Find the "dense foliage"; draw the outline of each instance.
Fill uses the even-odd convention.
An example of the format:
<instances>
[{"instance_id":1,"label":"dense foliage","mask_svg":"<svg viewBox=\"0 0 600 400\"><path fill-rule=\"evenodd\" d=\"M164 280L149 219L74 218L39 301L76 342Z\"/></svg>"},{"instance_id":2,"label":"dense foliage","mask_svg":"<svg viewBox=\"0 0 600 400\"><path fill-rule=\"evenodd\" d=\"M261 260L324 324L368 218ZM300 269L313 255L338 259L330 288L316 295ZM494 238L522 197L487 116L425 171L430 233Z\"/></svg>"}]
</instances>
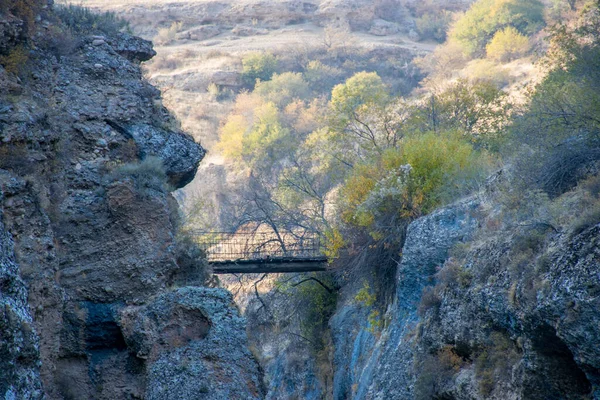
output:
<instances>
[{"instance_id":1,"label":"dense foliage","mask_svg":"<svg viewBox=\"0 0 600 400\"><path fill-rule=\"evenodd\" d=\"M467 12L455 23L450 32L450 39L458 42L466 53L470 55L479 55L483 53L487 45L496 33L508 27L512 27L524 35L529 35L539 30L544 24L543 14L544 8L543 3L538 0L480 0L475 2Z\"/></svg>"}]
</instances>

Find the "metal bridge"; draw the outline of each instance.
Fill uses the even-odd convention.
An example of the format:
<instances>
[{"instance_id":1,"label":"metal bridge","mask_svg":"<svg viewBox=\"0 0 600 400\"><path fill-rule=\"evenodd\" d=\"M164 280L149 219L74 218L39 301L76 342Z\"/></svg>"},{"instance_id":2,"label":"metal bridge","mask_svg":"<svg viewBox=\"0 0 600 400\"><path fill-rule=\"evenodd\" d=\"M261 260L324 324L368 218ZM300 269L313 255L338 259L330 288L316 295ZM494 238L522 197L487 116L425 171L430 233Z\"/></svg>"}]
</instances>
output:
<instances>
[{"instance_id":1,"label":"metal bridge","mask_svg":"<svg viewBox=\"0 0 600 400\"><path fill-rule=\"evenodd\" d=\"M301 235L288 232L238 232L234 233L222 232L193 232L198 244L205 252L209 263L212 267L215 274L239 273L285 273L298 272L325 271L327 266L327 258L322 254L320 240L318 235L305 233Z\"/></svg>"}]
</instances>

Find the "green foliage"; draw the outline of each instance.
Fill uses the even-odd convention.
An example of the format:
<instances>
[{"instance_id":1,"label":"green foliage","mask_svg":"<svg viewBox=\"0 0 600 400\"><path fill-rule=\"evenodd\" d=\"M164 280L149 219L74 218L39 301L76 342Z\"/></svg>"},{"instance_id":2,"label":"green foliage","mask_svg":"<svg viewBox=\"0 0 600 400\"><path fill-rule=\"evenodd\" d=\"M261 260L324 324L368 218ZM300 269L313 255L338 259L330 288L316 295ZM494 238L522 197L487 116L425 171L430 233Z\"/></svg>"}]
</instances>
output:
<instances>
[{"instance_id":1,"label":"green foliage","mask_svg":"<svg viewBox=\"0 0 600 400\"><path fill-rule=\"evenodd\" d=\"M124 164L117 167L108 175L108 182L131 179L138 193L144 196L149 195L154 191L163 191L167 190L167 177L164 166L160 158L151 156L145 158L143 161Z\"/></svg>"},{"instance_id":2,"label":"green foliage","mask_svg":"<svg viewBox=\"0 0 600 400\"><path fill-rule=\"evenodd\" d=\"M372 307L375 303L377 299L376 294L372 292L369 284L365 281L362 288L357 293L354 298L355 301L366 307Z\"/></svg>"},{"instance_id":3,"label":"green foliage","mask_svg":"<svg viewBox=\"0 0 600 400\"><path fill-rule=\"evenodd\" d=\"M312 89L316 91L324 91L329 92L333 86L339 83L342 78L344 72L340 69L334 66L327 65L317 60L311 60L305 68L303 75L306 81L310 84Z\"/></svg>"},{"instance_id":4,"label":"green foliage","mask_svg":"<svg viewBox=\"0 0 600 400\"><path fill-rule=\"evenodd\" d=\"M328 329L328 320L335 310L337 299L337 293L328 291L316 282L311 280L303 283L297 287L296 295L299 301L303 318L301 319L300 326L302 334L310 340L313 345L313 349L317 352L321 350L325 346L323 332ZM324 276L320 276L317 278L330 287L334 286L331 278Z\"/></svg>"},{"instance_id":5,"label":"green foliage","mask_svg":"<svg viewBox=\"0 0 600 400\"><path fill-rule=\"evenodd\" d=\"M325 238L325 242L323 250L323 254L328 258L329 262L331 262L340 255L338 254L342 248L345 247L346 243L339 229L336 228L332 229L327 229L324 233Z\"/></svg>"},{"instance_id":6,"label":"green foliage","mask_svg":"<svg viewBox=\"0 0 600 400\"><path fill-rule=\"evenodd\" d=\"M468 186L468 182L473 180L485 173L485 161L478 152L473 150L472 146L456 135L438 135L430 133L422 135L414 136L405 139L400 147L386 150L381 157L368 164L356 166L342 189L341 196L344 202L342 208L342 218L347 223L368 228L372 233L383 232L386 226L392 225L401 219L411 219L431 211L436 207L457 195L455 191L460 187Z\"/></svg>"},{"instance_id":7,"label":"green foliage","mask_svg":"<svg viewBox=\"0 0 600 400\"><path fill-rule=\"evenodd\" d=\"M273 103L280 108L285 106L297 99L307 99L310 93L308 85L300 73L286 72L281 74L273 74L271 80L265 81L258 81L255 86L254 93L260 96L264 101Z\"/></svg>"},{"instance_id":8,"label":"green foliage","mask_svg":"<svg viewBox=\"0 0 600 400\"><path fill-rule=\"evenodd\" d=\"M344 83L333 87L329 109L330 108L331 121L329 121L331 129L338 132L343 132L354 119L356 115L367 109L375 107L375 108L384 106L389 100L389 93L380 77L374 72L359 72L350 78Z\"/></svg>"},{"instance_id":9,"label":"green foliage","mask_svg":"<svg viewBox=\"0 0 600 400\"><path fill-rule=\"evenodd\" d=\"M513 130L517 145L521 147L525 144L529 146L529 150L517 163L527 185L541 188L553 196L560 194L576 185L581 169L600 158L600 120L599 116L600 104L600 36L597 30L600 26L600 13L595 9L584 9L584 13L580 16L581 26L571 30L561 26L554 29L547 63L552 70L535 89L529 107L517 121Z\"/></svg>"},{"instance_id":10,"label":"green foliage","mask_svg":"<svg viewBox=\"0 0 600 400\"><path fill-rule=\"evenodd\" d=\"M519 58L529 51L530 46L528 38L519 33L514 27L510 26L496 32L496 33L492 39L486 46L486 51L487 57L504 62Z\"/></svg>"},{"instance_id":11,"label":"green foliage","mask_svg":"<svg viewBox=\"0 0 600 400\"><path fill-rule=\"evenodd\" d=\"M127 21L118 17L116 13L110 12L106 12L98 13L93 11L88 8L71 4L66 5L56 5L54 8L55 13L71 32L78 34L98 34L96 33L113 34L123 31L131 31Z\"/></svg>"},{"instance_id":12,"label":"green foliage","mask_svg":"<svg viewBox=\"0 0 600 400\"><path fill-rule=\"evenodd\" d=\"M511 26L524 35L531 35L541 28L544 22L543 16L544 6L539 0L477 0L469 9L453 26L450 32L450 39L458 42L465 53L471 56L482 55L488 42L493 38L496 33L506 27Z\"/></svg>"},{"instance_id":13,"label":"green foliage","mask_svg":"<svg viewBox=\"0 0 600 400\"><path fill-rule=\"evenodd\" d=\"M277 58L272 54L268 53L251 53L242 58L242 79L246 85L253 87L256 83L257 80L264 81L270 80L273 75L276 71L278 66Z\"/></svg>"},{"instance_id":14,"label":"green foliage","mask_svg":"<svg viewBox=\"0 0 600 400\"><path fill-rule=\"evenodd\" d=\"M447 33L453 15L448 10L438 10L440 11L429 12L425 13L420 17L415 20L417 31L422 39L430 39L435 40L440 43L445 42Z\"/></svg>"},{"instance_id":15,"label":"green foliage","mask_svg":"<svg viewBox=\"0 0 600 400\"><path fill-rule=\"evenodd\" d=\"M458 80L440 93L434 94L427 109L428 115L428 125L433 131L459 130L469 134L474 142L479 142L486 147L494 147L501 138L501 134L509 121L508 114L510 110L510 104L505 101L506 94L490 81L469 82L465 80Z\"/></svg>"}]
</instances>

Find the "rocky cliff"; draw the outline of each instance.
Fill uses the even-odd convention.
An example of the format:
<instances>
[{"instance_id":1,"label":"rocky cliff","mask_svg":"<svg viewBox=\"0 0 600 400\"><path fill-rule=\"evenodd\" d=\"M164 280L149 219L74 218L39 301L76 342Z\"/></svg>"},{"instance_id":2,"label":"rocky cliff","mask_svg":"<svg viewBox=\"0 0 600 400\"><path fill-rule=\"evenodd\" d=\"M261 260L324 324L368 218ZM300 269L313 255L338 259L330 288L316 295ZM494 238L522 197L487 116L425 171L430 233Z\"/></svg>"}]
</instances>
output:
<instances>
[{"instance_id":1,"label":"rocky cliff","mask_svg":"<svg viewBox=\"0 0 600 400\"><path fill-rule=\"evenodd\" d=\"M293 333L301 333L303 325L295 316L307 317L307 305L299 303L297 294L283 293L278 286L251 302L246 312L251 326L250 341L257 346L264 364L268 398L397 399L452 399L469 400L492 399L600 399L598 338L599 334L599 224L576 230L558 229L542 224L525 224L504 229L497 227L497 209L483 196L460 201L410 223L395 279L395 295L384 311L373 301L365 301L363 291L374 288L374 266L365 265L362 282L353 279L341 285L335 312L328 322L329 332L323 332L326 346L316 353L315 344ZM372 311L379 311L380 318L371 319Z\"/></svg>"},{"instance_id":2,"label":"rocky cliff","mask_svg":"<svg viewBox=\"0 0 600 400\"><path fill-rule=\"evenodd\" d=\"M396 297L385 315L383 330L370 327L364 312L348 294L330 322L335 350L334 399L567 399L600 398L598 382L598 289L600 285L598 245L600 226L595 225L575 235L556 231L542 225L517 229L480 232L491 220L477 200L467 200L442 209L410 224L397 274Z\"/></svg>"},{"instance_id":3,"label":"rocky cliff","mask_svg":"<svg viewBox=\"0 0 600 400\"><path fill-rule=\"evenodd\" d=\"M73 399L258 398L262 392L258 365L246 348L245 321L239 317L228 294L220 289L176 288L189 265L189 252L176 238L178 218L177 204L170 192L189 183L206 151L177 128L177 124L161 104L160 93L141 78L140 63L154 56L151 43L120 32L84 32L67 29L48 5L40 5L21 17L14 9L0 11L0 86L0 302L4 313L0 321L0 396L7 399Z\"/></svg>"}]
</instances>

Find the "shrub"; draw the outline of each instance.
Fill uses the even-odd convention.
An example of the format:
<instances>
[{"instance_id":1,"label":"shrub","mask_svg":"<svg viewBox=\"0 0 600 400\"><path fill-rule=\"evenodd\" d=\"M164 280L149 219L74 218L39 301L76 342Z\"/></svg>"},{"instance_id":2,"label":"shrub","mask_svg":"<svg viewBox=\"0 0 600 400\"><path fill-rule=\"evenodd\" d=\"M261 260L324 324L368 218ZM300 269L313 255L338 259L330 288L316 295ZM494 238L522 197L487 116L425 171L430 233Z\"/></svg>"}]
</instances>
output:
<instances>
[{"instance_id":1,"label":"shrub","mask_svg":"<svg viewBox=\"0 0 600 400\"><path fill-rule=\"evenodd\" d=\"M470 190L470 184L485 173L485 160L471 146L456 135L437 135L430 133L411 137L404 140L400 147L386 150L380 158L371 163L356 166L341 191L342 207L342 220L352 225L367 227L373 232L386 232L385 227L393 226L403 219L409 220L429 212L444 202Z\"/></svg>"},{"instance_id":2,"label":"shrub","mask_svg":"<svg viewBox=\"0 0 600 400\"><path fill-rule=\"evenodd\" d=\"M69 30L56 26L50 26L47 30L46 35L38 41L39 45L59 57L68 55L74 52L77 47L79 42Z\"/></svg>"},{"instance_id":3,"label":"shrub","mask_svg":"<svg viewBox=\"0 0 600 400\"><path fill-rule=\"evenodd\" d=\"M109 181L116 181L126 179L132 179L134 183L135 187L139 194L148 195L153 191L167 191L167 177L163 163L160 158L151 156L145 158L143 161L124 164L117 167L109 174Z\"/></svg>"},{"instance_id":4,"label":"shrub","mask_svg":"<svg viewBox=\"0 0 600 400\"><path fill-rule=\"evenodd\" d=\"M184 233L180 233L176 239L176 260L179 268L174 279L175 285L203 285L208 281L211 275L211 271L204 251L197 243L194 238Z\"/></svg>"},{"instance_id":5,"label":"shrub","mask_svg":"<svg viewBox=\"0 0 600 400\"><path fill-rule=\"evenodd\" d=\"M376 294L371 292L370 286L366 280L363 284L363 286L354 297L355 301L366 307L372 307L375 303L377 298Z\"/></svg>"},{"instance_id":6,"label":"shrub","mask_svg":"<svg viewBox=\"0 0 600 400\"><path fill-rule=\"evenodd\" d=\"M102 33L110 35L123 31L130 31L130 27L127 21L118 17L116 13L110 12L103 12L101 13L95 12L85 7L70 4L66 5L57 5L54 7L55 13L66 26L70 30L74 33L83 34L89 34Z\"/></svg>"},{"instance_id":7,"label":"shrub","mask_svg":"<svg viewBox=\"0 0 600 400\"><path fill-rule=\"evenodd\" d=\"M584 231L600 223L600 201L598 200L592 209L588 210L583 214L575 218L571 226L571 237L575 237Z\"/></svg>"},{"instance_id":8,"label":"shrub","mask_svg":"<svg viewBox=\"0 0 600 400\"><path fill-rule=\"evenodd\" d=\"M452 398L446 397L444 392L446 388L452 381L455 375L458 373L465 363L460 355L458 355L455 348L450 345L445 345L434 354L428 354L423 357L421 362L417 366L418 375L415 384L415 399L420 400L441 399Z\"/></svg>"},{"instance_id":9,"label":"shrub","mask_svg":"<svg viewBox=\"0 0 600 400\"><path fill-rule=\"evenodd\" d=\"M305 79L310 84L312 89L319 92L329 92L333 86L339 83L343 76L343 71L336 67L327 65L317 60L311 60L308 64L303 73Z\"/></svg>"},{"instance_id":10,"label":"shrub","mask_svg":"<svg viewBox=\"0 0 600 400\"><path fill-rule=\"evenodd\" d=\"M307 99L309 95L309 90L308 85L300 73L287 72L280 74L273 74L271 79L267 81L257 81L255 88L253 93L257 94L267 102L271 102L281 108L284 107L296 99Z\"/></svg>"},{"instance_id":11,"label":"shrub","mask_svg":"<svg viewBox=\"0 0 600 400\"><path fill-rule=\"evenodd\" d=\"M552 47L560 49L551 51L547 61L553 69L535 89L528 109L516 122L512 130L517 145L522 148L528 145L517 163L518 175L523 176L527 185L543 189L552 196L557 196L574 187L583 176L582 171L591 168L600 158L600 122L598 118L598 109L600 109L600 42L597 36L597 22L591 21L589 26L585 25L574 32L561 28L553 32ZM587 31L596 32L588 35Z\"/></svg>"},{"instance_id":12,"label":"shrub","mask_svg":"<svg viewBox=\"0 0 600 400\"><path fill-rule=\"evenodd\" d=\"M173 22L170 27L166 28L159 28L158 33L154 38L155 42L160 45L165 45L169 44L175 40L177 33L181 30L183 26L183 22Z\"/></svg>"},{"instance_id":13,"label":"shrub","mask_svg":"<svg viewBox=\"0 0 600 400\"><path fill-rule=\"evenodd\" d=\"M444 9L437 12L429 12L424 14L415 20L417 31L422 39L430 39L435 40L441 43L445 41L449 25L452 19L452 14Z\"/></svg>"},{"instance_id":14,"label":"shrub","mask_svg":"<svg viewBox=\"0 0 600 400\"><path fill-rule=\"evenodd\" d=\"M437 286L428 286L423 289L420 302L418 308L418 314L423 316L431 309L438 310L442 303L441 288Z\"/></svg>"},{"instance_id":15,"label":"shrub","mask_svg":"<svg viewBox=\"0 0 600 400\"><path fill-rule=\"evenodd\" d=\"M10 50L8 54L4 56L0 56L0 63L8 73L15 74L21 71L24 65L28 62L29 58L29 51L26 47L21 45L14 48Z\"/></svg>"},{"instance_id":16,"label":"shrub","mask_svg":"<svg viewBox=\"0 0 600 400\"><path fill-rule=\"evenodd\" d=\"M272 53L251 53L242 58L242 79L244 83L250 87L254 87L257 80L266 81L270 79L277 70L278 64L277 58Z\"/></svg>"},{"instance_id":17,"label":"shrub","mask_svg":"<svg viewBox=\"0 0 600 400\"><path fill-rule=\"evenodd\" d=\"M490 395L498 381L505 382L510 382L512 368L515 363L520 359L520 355L516 347L512 342L507 335L501 332L491 332L489 342L478 355L475 360L475 374L478 381L481 394L486 398Z\"/></svg>"},{"instance_id":18,"label":"shrub","mask_svg":"<svg viewBox=\"0 0 600 400\"><path fill-rule=\"evenodd\" d=\"M451 39L457 41L462 47L464 52L471 56L477 56L483 54L486 45L498 31L511 26L523 34L531 35L543 26L543 15L544 5L538 0L479 0L472 4L468 11L453 25L449 35Z\"/></svg>"},{"instance_id":19,"label":"shrub","mask_svg":"<svg viewBox=\"0 0 600 400\"><path fill-rule=\"evenodd\" d=\"M497 60L506 62L517 58L523 55L529 51L530 46L528 38L520 33L513 27L509 26L500 31L496 32L491 41L487 44L486 49L487 57Z\"/></svg>"},{"instance_id":20,"label":"shrub","mask_svg":"<svg viewBox=\"0 0 600 400\"><path fill-rule=\"evenodd\" d=\"M322 334L327 330L329 319L335 310L337 299L337 293L334 291L329 291L315 281L309 280L298 286L295 295L299 304L298 308L303 315L300 324L300 328L303 335L310 340L314 351L318 352L324 348L326 335ZM321 274L318 279L330 288L334 286L331 278Z\"/></svg>"}]
</instances>

